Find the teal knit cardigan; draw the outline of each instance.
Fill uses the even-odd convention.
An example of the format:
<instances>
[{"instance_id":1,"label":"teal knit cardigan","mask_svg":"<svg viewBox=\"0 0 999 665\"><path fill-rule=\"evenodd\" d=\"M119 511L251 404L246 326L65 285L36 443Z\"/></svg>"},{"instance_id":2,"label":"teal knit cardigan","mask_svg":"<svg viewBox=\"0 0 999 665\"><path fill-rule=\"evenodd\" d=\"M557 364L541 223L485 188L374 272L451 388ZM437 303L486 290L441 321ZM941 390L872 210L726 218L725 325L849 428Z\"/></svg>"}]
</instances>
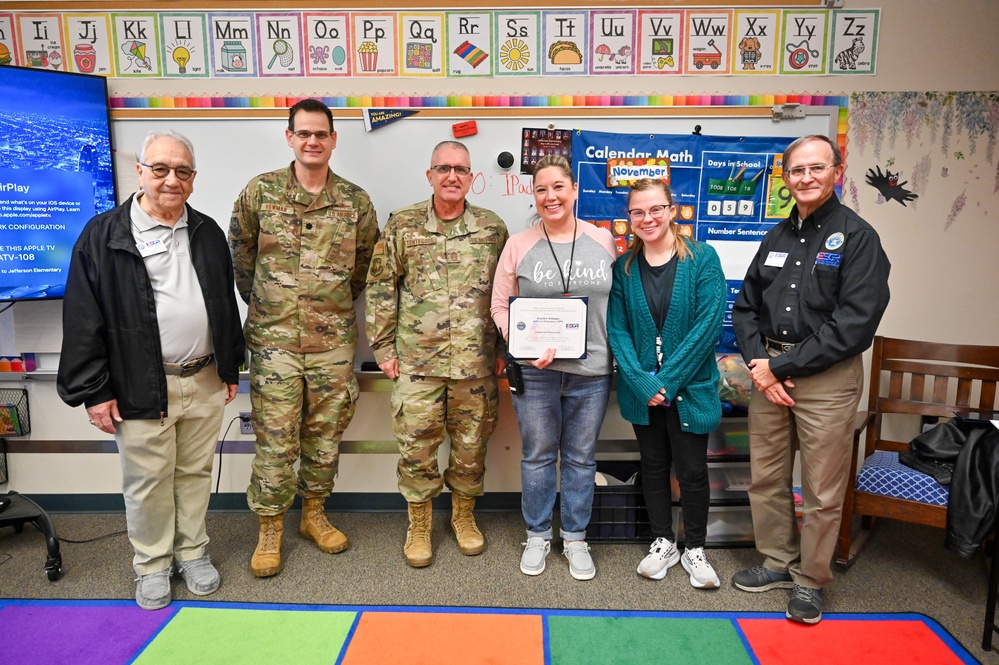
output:
<instances>
[{"instance_id":1,"label":"teal knit cardigan","mask_svg":"<svg viewBox=\"0 0 999 665\"><path fill-rule=\"evenodd\" d=\"M662 367L655 377L651 373L656 366L655 340L657 335L652 315L646 301L637 260L632 263L629 276L623 268L633 250L618 258L615 264L607 318L608 337L617 365L617 398L622 417L635 424L648 425L648 401L664 387L667 399L677 404L682 430L700 434L708 433L718 426L721 416L721 405L717 391L719 377L714 349L719 337L726 308L726 283L717 253L710 245L688 240L693 255L678 262L668 313L661 332L664 358Z\"/></svg>"}]
</instances>

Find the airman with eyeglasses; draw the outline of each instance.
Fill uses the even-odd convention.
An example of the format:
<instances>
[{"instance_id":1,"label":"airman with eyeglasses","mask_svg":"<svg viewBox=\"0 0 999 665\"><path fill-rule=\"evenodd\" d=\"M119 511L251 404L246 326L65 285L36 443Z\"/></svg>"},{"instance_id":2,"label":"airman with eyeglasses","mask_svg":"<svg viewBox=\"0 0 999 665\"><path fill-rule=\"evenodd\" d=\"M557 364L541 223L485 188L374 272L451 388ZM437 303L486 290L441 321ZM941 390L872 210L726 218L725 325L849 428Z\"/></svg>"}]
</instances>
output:
<instances>
[{"instance_id":1,"label":"airman with eyeglasses","mask_svg":"<svg viewBox=\"0 0 999 665\"><path fill-rule=\"evenodd\" d=\"M429 167L438 175L443 176L448 176L453 171L457 176L462 177L468 176L471 172L471 167L460 165L454 165L440 164Z\"/></svg>"},{"instance_id":2,"label":"airman with eyeglasses","mask_svg":"<svg viewBox=\"0 0 999 665\"><path fill-rule=\"evenodd\" d=\"M338 473L340 441L354 414L358 390L353 357L358 336L354 302L362 290L379 230L375 211L367 192L333 172L329 160L338 143L331 110L318 99L303 99L290 108L285 135L295 160L288 166L257 176L246 186L233 207L229 236L238 293L249 306L245 331L250 354L250 391L256 441L247 501L260 520L257 544L250 561L250 574L260 578L279 574L283 565L281 546L285 513L299 494L304 501L298 532L328 555L345 551L350 545L347 536L330 524L324 509Z\"/></svg>"},{"instance_id":3,"label":"airman with eyeglasses","mask_svg":"<svg viewBox=\"0 0 999 665\"><path fill-rule=\"evenodd\" d=\"M307 141L314 136L319 141L324 141L328 140L333 136L332 132L322 130L318 131L297 130L297 131L292 132L294 136L303 141Z\"/></svg>"},{"instance_id":4,"label":"airman with eyeglasses","mask_svg":"<svg viewBox=\"0 0 999 665\"><path fill-rule=\"evenodd\" d=\"M494 213L465 201L473 180L470 156L464 143L444 140L433 149L426 175L433 196L392 213L375 248L367 280L367 334L378 366L392 382L393 428L399 442L398 487L408 504L410 523L403 551L410 566L423 567L433 564L431 500L447 485L451 490L452 524L460 553L471 556L482 552L486 542L473 517L474 498L482 494L487 440L495 427L498 400L497 375L503 367L500 339L489 312L494 270L508 235L504 222ZM450 434L450 457L438 464L438 449Z\"/></svg>"}]
</instances>

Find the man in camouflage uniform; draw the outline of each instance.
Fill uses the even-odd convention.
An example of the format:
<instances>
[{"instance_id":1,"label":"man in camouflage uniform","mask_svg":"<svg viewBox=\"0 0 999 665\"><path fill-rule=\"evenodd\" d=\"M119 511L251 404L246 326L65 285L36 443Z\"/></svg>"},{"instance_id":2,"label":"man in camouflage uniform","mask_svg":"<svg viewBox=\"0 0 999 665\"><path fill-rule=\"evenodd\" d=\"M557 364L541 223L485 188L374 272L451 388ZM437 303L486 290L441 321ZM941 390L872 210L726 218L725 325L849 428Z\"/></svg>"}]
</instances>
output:
<instances>
[{"instance_id":1,"label":"man in camouflage uniform","mask_svg":"<svg viewBox=\"0 0 999 665\"><path fill-rule=\"evenodd\" d=\"M367 307L367 334L380 369L394 382L391 405L401 456L397 472L399 489L408 501L410 522L404 552L410 566L421 567L432 564L431 527L431 501L447 483L452 495L452 523L461 553L472 556L482 552L486 543L473 518L474 497L482 494L487 439L495 429L498 399L496 377L503 369L502 341L489 314L493 273L509 232L495 213L466 203L472 177L468 149L461 143L445 140L434 149L427 177L433 189L432 199L392 213L374 253L368 276ZM447 432L451 439L449 466L441 477L436 454Z\"/></svg>"},{"instance_id":2,"label":"man in camouflage uniform","mask_svg":"<svg viewBox=\"0 0 999 665\"><path fill-rule=\"evenodd\" d=\"M250 307L244 331L250 353L251 400L256 445L247 501L260 518L258 543L249 568L257 578L280 573L283 517L297 493L304 498L299 533L327 553L341 552L349 546L348 538L328 522L323 509L338 471L339 442L352 417L359 392L353 364L357 332L353 301L361 293L378 231L376 214L366 191L331 172L328 164L337 139L330 110L321 101L303 100L291 107L286 138L296 157L289 167L266 173L251 180L234 204L229 233L237 290ZM300 459L297 482L293 466Z\"/></svg>"}]
</instances>

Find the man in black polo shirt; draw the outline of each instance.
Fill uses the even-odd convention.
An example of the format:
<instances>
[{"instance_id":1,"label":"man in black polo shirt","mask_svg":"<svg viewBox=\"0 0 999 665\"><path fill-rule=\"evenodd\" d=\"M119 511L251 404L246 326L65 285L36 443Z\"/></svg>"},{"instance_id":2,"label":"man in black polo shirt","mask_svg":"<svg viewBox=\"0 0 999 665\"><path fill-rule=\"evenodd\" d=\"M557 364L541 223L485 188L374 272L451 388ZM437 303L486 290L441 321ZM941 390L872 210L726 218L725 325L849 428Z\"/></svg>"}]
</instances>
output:
<instances>
[{"instance_id":1,"label":"man in black polo shirt","mask_svg":"<svg viewBox=\"0 0 999 665\"><path fill-rule=\"evenodd\" d=\"M853 424L863 386L862 352L870 346L889 299L888 277L890 266L875 229L837 199L833 187L844 171L840 148L825 136L811 135L796 140L784 151L784 180L796 203L788 218L769 230L748 270L733 311L733 322L741 352L750 368L754 384L749 413L752 484L749 491L757 548L766 558L763 565L733 575L733 584L742 591L759 592L780 588L794 589L785 614L791 620L813 625L821 620L823 607L822 588L832 579L831 562L840 525L842 503L849 476ZM791 488L794 451L800 451L804 522L799 534Z\"/></svg>"}]
</instances>

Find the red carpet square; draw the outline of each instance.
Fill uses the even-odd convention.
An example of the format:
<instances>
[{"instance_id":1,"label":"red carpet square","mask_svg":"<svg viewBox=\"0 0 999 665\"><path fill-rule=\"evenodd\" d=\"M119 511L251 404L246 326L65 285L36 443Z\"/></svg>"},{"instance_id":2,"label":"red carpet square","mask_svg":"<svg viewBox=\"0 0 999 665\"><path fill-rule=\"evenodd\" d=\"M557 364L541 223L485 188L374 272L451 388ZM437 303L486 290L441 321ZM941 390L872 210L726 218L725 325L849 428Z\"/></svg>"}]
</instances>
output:
<instances>
[{"instance_id":1,"label":"red carpet square","mask_svg":"<svg viewBox=\"0 0 999 665\"><path fill-rule=\"evenodd\" d=\"M606 617L585 617L578 616L551 616L548 620L551 665L645 665L649 663L681 662L685 665L750 665L751 661L732 622L727 619L708 619L658 618L627 616Z\"/></svg>"},{"instance_id":2,"label":"red carpet square","mask_svg":"<svg viewBox=\"0 0 999 665\"><path fill-rule=\"evenodd\" d=\"M859 620L826 618L817 625L807 626L782 619L739 619L738 623L760 665L800 665L804 663L821 663L825 665L857 665L861 663L904 663L908 665L958 665L964 662L922 621L890 620Z\"/></svg>"},{"instance_id":3,"label":"red carpet square","mask_svg":"<svg viewBox=\"0 0 999 665\"><path fill-rule=\"evenodd\" d=\"M492 665L544 665L544 636L541 616L493 613L372 612L362 613L342 665L370 665L374 663L405 663L409 665L467 665L471 663L488 663Z\"/></svg>"}]
</instances>

